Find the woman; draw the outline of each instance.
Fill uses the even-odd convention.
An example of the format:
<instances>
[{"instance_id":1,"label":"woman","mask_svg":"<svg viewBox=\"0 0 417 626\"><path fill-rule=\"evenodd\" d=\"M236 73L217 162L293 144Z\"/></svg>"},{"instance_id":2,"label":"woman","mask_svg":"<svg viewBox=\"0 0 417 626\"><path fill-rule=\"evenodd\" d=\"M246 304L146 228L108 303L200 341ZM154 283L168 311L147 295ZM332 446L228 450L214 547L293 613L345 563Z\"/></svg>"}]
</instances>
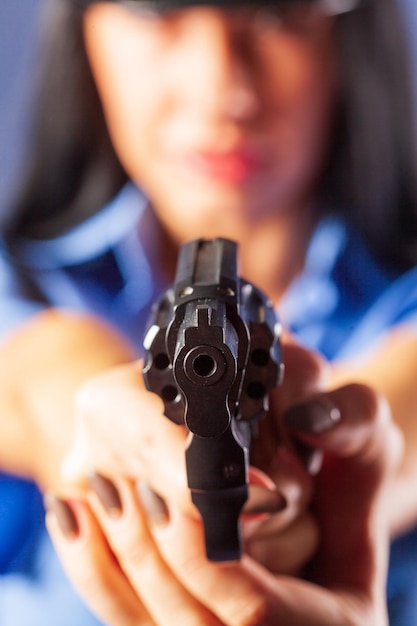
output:
<instances>
[{"instance_id":1,"label":"woman","mask_svg":"<svg viewBox=\"0 0 417 626\"><path fill-rule=\"evenodd\" d=\"M385 392L408 443L403 463L393 482L390 526L393 534L410 528L416 519L417 504L408 487L416 472L415 431L412 418L416 296L413 272L416 229L416 198L409 101L397 14L392 0L371 0L345 13L330 16L321 2L254 5L168 5L171 10L154 13L159 3L128 2L82 3L55 0L47 61L40 105L36 157L21 199L4 231L4 329L2 389L5 423L0 453L4 470L32 478L45 489L62 489L58 469L73 429L71 398L78 385L97 372L136 357L144 324L153 298L170 283L179 243L197 236L227 236L240 242L241 273L271 296L285 322L305 343L338 362L331 371L334 382L361 378ZM98 442L86 459L81 446L74 446L66 474L83 474L90 464L106 475L144 473L135 445L129 447L127 422L116 438L112 420L93 420L103 409L85 410L81 402L79 442ZM173 472L174 460L151 485L168 500L172 492L184 505L181 477ZM15 494L27 489L39 512L36 490L13 479L4 483ZM35 532L33 528L17 530L14 508L9 514L18 546ZM7 573L15 567L17 547L3 561ZM129 178L151 199L152 209L134 185L123 186ZM125 395L133 382L130 368L122 385ZM348 7L331 2L334 14ZM340 361L360 353L358 363ZM22 507L28 507L28 494L22 493ZM179 453L180 443L165 450ZM75 73L65 71L64 57ZM129 425L138 420L134 410Z\"/></svg>"}]
</instances>

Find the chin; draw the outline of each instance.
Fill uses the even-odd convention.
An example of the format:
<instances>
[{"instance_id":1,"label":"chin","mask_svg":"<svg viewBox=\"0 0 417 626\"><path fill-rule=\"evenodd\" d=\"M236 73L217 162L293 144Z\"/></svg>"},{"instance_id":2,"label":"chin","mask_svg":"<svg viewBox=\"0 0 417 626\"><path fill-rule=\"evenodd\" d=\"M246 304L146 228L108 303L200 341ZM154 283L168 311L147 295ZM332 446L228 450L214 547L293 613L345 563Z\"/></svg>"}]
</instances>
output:
<instances>
[{"instance_id":1,"label":"chin","mask_svg":"<svg viewBox=\"0 0 417 626\"><path fill-rule=\"evenodd\" d=\"M203 206L191 203L187 212L188 219L185 218L188 222L190 229L200 237L211 238L219 236L225 237L231 239L236 239L241 231L246 229L255 223L256 216L252 214L246 205L237 203L225 201L225 198L216 198L211 202L203 205Z\"/></svg>"},{"instance_id":2,"label":"chin","mask_svg":"<svg viewBox=\"0 0 417 626\"><path fill-rule=\"evenodd\" d=\"M264 202L261 194L237 186L203 185L187 186L179 183L175 185L158 187L159 193L152 195L155 210L167 229L178 243L198 238L212 238L220 236L238 241L243 238L262 221L270 216L271 208L276 203Z\"/></svg>"}]
</instances>

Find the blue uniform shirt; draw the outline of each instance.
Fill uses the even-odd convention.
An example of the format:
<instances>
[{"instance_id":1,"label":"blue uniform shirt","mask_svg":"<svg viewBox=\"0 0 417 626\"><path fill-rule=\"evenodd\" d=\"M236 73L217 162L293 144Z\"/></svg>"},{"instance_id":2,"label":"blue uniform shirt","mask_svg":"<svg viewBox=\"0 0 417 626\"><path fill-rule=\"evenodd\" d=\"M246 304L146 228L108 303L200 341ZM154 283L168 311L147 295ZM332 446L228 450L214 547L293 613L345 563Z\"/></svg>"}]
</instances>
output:
<instances>
[{"instance_id":1,"label":"blue uniform shirt","mask_svg":"<svg viewBox=\"0 0 417 626\"><path fill-rule=\"evenodd\" d=\"M145 199L135 187L128 184L117 197L98 214L63 236L50 241L20 240L13 262L5 251L0 259L0 333L4 337L23 321L47 306L67 307L79 311L93 311L120 329L137 345L139 353L150 305L166 286L161 279L156 259L152 258L152 232L148 229L150 212ZM321 352L329 359L345 358L373 348L387 329L397 324L408 324L417 331L417 268L401 276L385 271L374 260L358 235L339 218L329 216L319 224L311 240L303 272L294 280L280 304L280 317L305 345ZM65 579L44 528L44 514L40 494L32 483L4 475L0 479L0 625L5 626L33 626L49 624L91 626L99 624L84 607ZM413 580L417 561L417 538L411 533L393 544L388 588L391 624L406 626L417 623L417 603Z\"/></svg>"}]
</instances>

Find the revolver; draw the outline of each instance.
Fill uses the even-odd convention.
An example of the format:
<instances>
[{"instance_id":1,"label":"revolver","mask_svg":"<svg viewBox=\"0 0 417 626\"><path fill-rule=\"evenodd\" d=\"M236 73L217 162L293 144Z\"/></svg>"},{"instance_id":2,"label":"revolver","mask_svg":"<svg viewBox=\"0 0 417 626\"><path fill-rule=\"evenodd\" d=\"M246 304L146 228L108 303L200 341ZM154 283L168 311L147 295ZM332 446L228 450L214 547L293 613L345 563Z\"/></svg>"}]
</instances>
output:
<instances>
[{"instance_id":1,"label":"revolver","mask_svg":"<svg viewBox=\"0 0 417 626\"><path fill-rule=\"evenodd\" d=\"M248 494L248 474L251 439L256 433L257 420L268 411L268 395L271 389L279 385L284 374L280 341L281 326L270 301L259 289L237 275L237 243L223 238L210 239L198 239L185 244L180 249L174 285L153 305L144 340L145 355L143 373L146 387L160 396L164 403L164 414L175 423L186 426L189 432L185 452L187 478L192 500L202 518L207 559L214 561L228 561L240 559L242 546L239 518Z\"/></svg>"}]
</instances>

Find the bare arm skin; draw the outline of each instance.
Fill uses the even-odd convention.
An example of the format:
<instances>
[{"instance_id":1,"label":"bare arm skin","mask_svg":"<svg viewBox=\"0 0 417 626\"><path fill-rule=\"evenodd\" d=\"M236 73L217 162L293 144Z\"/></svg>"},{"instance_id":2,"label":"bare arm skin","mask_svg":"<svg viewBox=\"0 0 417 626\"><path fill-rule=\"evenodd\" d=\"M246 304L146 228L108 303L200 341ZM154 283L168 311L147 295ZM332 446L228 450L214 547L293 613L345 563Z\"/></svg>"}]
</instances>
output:
<instances>
[{"instance_id":1,"label":"bare arm skin","mask_svg":"<svg viewBox=\"0 0 417 626\"><path fill-rule=\"evenodd\" d=\"M417 522L417 494L414 487L417 479L417 334L413 328L404 325L387 333L377 348L367 356L337 364L333 368L333 382L338 385L353 381L361 381L370 385L384 394L390 405L394 419L404 434L405 446L402 461L391 482L392 488L388 502L391 521L391 531L394 536L405 531Z\"/></svg>"},{"instance_id":2,"label":"bare arm skin","mask_svg":"<svg viewBox=\"0 0 417 626\"><path fill-rule=\"evenodd\" d=\"M0 466L3 471L7 471L35 479L44 488L57 487L59 479L58 467L72 437L73 407L72 398L77 387L90 376L115 365L132 360L135 356L133 350L122 337L94 317L55 310L47 310L31 319L3 342L0 352L0 427L2 435L0 439Z\"/></svg>"}]
</instances>

